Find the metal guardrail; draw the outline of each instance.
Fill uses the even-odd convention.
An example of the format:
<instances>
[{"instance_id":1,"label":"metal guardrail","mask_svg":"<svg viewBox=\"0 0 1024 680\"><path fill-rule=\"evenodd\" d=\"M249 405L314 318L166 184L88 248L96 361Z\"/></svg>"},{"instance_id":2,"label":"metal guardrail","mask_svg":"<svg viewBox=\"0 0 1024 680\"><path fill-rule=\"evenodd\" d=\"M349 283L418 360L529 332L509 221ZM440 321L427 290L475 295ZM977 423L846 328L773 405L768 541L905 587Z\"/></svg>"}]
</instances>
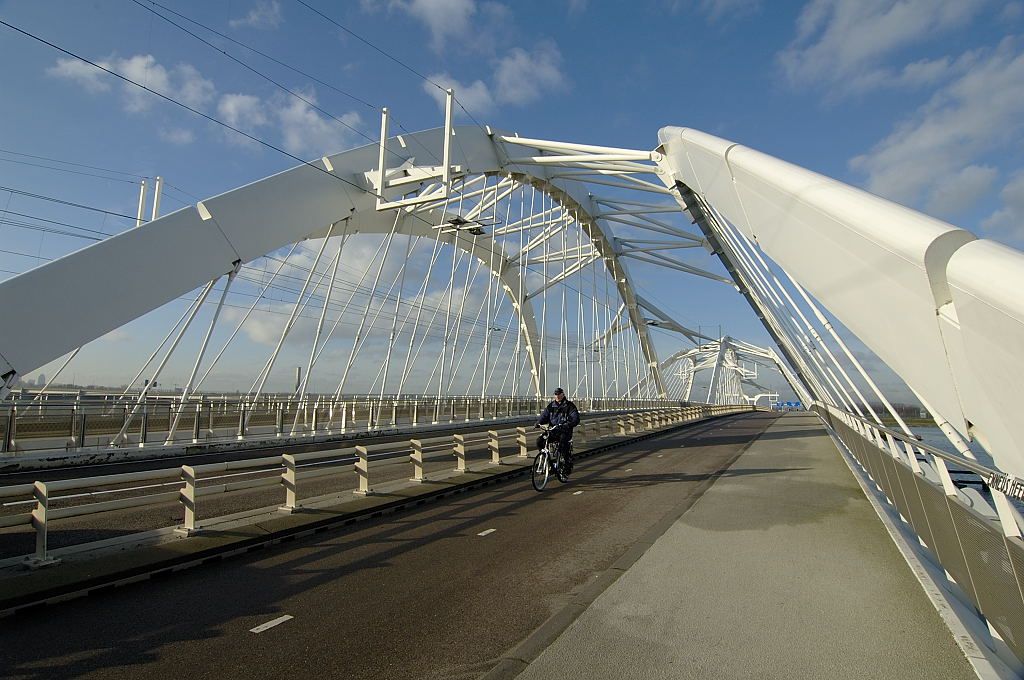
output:
<instances>
[{"instance_id":1,"label":"metal guardrail","mask_svg":"<svg viewBox=\"0 0 1024 680\"><path fill-rule=\"evenodd\" d=\"M470 472L467 451L483 449L488 453L487 467L502 465L502 451L510 447L521 459L529 456L527 428L521 426L452 434L430 438L354 446L326 451L295 453L201 465L191 465L140 472L98 476L0 487L0 506L13 507L20 504L35 503L31 513L0 515L0 528L32 525L36 535L35 553L25 560L32 568L59 562L48 549L48 535L55 520L146 506L178 499L184 510L183 523L176 529L187 536L203 529L197 518L201 497L263 487L283 486L286 496L280 509L291 513L301 509L300 493L303 483L313 479L351 474L354 469L359 478L355 494L372 495L372 462L407 454L412 468L411 482L425 482L424 459L447 449L456 460L455 474ZM636 412L608 414L586 419L574 432L576 445L613 436L623 436L720 415L756 410L757 407L696 405L667 407ZM120 493L134 494L129 496L54 508L53 503ZM304 501L308 502L337 495L333 493ZM28 496L30 500L10 502ZM61 492L86 492L60 495Z\"/></svg>"},{"instance_id":2,"label":"metal guardrail","mask_svg":"<svg viewBox=\"0 0 1024 680\"><path fill-rule=\"evenodd\" d=\"M1021 481L976 462L941 450L918 441L912 437L831 407L816 406L811 409L825 422L892 505L959 589L965 600L980 612L1015 656L1024 662L1024 542L1021 537L1021 516L1006 498L1011 494L1020 499ZM969 506L950 476L945 462L953 462L976 473L990 485L994 519ZM925 476L922 465L931 465L938 478L938 483Z\"/></svg>"},{"instance_id":3,"label":"metal guardrail","mask_svg":"<svg viewBox=\"0 0 1024 680\"><path fill-rule=\"evenodd\" d=\"M457 396L442 398L407 396L308 397L299 401L288 396L266 395L255 401L237 398L196 397L185 401L168 396L150 397L136 415L131 415L136 397L121 401L114 395L83 396L16 401L0 404L0 454L14 455L37 451L106 450L123 429L126 437L117 447L141 448L243 441L256 442L302 437L339 435L421 425L495 420L538 413L547 402L546 398ZM582 399L576 404L582 412L650 408L680 404L684 402L643 399ZM168 434L179 412L181 416L173 437Z\"/></svg>"}]
</instances>

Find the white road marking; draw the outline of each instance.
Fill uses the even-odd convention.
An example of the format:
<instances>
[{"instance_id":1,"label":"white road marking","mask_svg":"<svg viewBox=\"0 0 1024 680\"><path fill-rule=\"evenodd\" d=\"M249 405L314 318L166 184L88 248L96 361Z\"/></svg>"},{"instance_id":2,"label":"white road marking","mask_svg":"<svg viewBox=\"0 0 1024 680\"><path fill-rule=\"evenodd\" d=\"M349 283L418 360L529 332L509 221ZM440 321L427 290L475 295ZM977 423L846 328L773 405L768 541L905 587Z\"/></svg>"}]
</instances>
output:
<instances>
[{"instance_id":1,"label":"white road marking","mask_svg":"<svg viewBox=\"0 0 1024 680\"><path fill-rule=\"evenodd\" d=\"M573 493L573 495L579 495L583 493L583 491L581 490Z\"/></svg>"},{"instance_id":2,"label":"white road marking","mask_svg":"<svg viewBox=\"0 0 1024 680\"><path fill-rule=\"evenodd\" d=\"M282 616L250 629L250 632L258 634L294 618L292 615L284 615Z\"/></svg>"},{"instance_id":3,"label":"white road marking","mask_svg":"<svg viewBox=\"0 0 1024 680\"><path fill-rule=\"evenodd\" d=\"M486 536L496 531L496 529L492 528L481 532L476 535L481 536Z\"/></svg>"},{"instance_id":4,"label":"white road marking","mask_svg":"<svg viewBox=\"0 0 1024 680\"><path fill-rule=\"evenodd\" d=\"M626 472L630 472L634 469L631 468L629 468L624 471Z\"/></svg>"},{"instance_id":5,"label":"white road marking","mask_svg":"<svg viewBox=\"0 0 1024 680\"><path fill-rule=\"evenodd\" d=\"M659 458L663 457L663 454L658 454L657 457Z\"/></svg>"}]
</instances>

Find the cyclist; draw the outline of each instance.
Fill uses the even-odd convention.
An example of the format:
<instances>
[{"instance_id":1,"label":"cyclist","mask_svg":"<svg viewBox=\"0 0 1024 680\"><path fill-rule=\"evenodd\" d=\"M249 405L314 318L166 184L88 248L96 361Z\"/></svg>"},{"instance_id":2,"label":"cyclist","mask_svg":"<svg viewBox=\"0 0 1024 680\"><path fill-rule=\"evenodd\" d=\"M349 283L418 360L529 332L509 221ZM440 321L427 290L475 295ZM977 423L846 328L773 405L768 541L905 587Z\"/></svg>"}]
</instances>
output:
<instances>
[{"instance_id":1,"label":"cyclist","mask_svg":"<svg viewBox=\"0 0 1024 680\"><path fill-rule=\"evenodd\" d=\"M565 457L568 469L559 471L559 476L566 480L572 467L570 443L572 439L572 429L580 423L580 414L574 403L566 398L564 390L560 387L554 390L553 399L545 408L540 415L537 425L549 424L553 428L548 434L548 442L557 442ZM544 437L540 437L537 442L538 450L544 447Z\"/></svg>"}]
</instances>

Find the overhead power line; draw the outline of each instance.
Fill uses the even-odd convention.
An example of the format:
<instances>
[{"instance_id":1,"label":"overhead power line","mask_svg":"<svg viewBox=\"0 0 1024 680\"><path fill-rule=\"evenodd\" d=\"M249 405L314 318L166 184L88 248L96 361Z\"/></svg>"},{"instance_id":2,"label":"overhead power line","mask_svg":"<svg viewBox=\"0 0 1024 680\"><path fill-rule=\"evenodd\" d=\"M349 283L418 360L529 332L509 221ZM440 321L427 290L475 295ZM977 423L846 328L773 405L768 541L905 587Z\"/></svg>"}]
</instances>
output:
<instances>
[{"instance_id":1,"label":"overhead power line","mask_svg":"<svg viewBox=\"0 0 1024 680\"><path fill-rule=\"evenodd\" d=\"M208 121L239 134L248 139L288 157L362 193L377 197L376 193L329 171L323 167L291 153L286 150L167 95L152 89L118 72L99 64L33 33L0 19L0 24L22 35L106 73L122 81L152 94L178 107L188 111ZM134 220L135 216L125 215L35 194L0 186L0 190L8 190L19 194L42 199ZM413 73L439 87L437 84L357 35L352 35L409 69ZM296 0L331 22L350 33L350 31L301 0ZM416 213L406 213L429 227L434 228L433 222ZM458 232L453 235L455 240L468 241L472 240ZM566 280L564 286L571 291L576 289ZM527 267L527 271L537 271L533 268ZM356 204L352 203L353 211Z\"/></svg>"},{"instance_id":2,"label":"overhead power line","mask_svg":"<svg viewBox=\"0 0 1024 680\"><path fill-rule=\"evenodd\" d=\"M4 249L0 249L0 253L18 256L27 258L38 259L47 261L51 261L53 258L44 257L44 256L37 255L10 250Z\"/></svg>"},{"instance_id":3,"label":"overhead power line","mask_svg":"<svg viewBox=\"0 0 1024 680\"><path fill-rule=\"evenodd\" d=\"M40 217L33 215L9 210L0 211L0 219L6 220L8 215L12 215L50 224L79 230L88 233L82 234L68 233L57 230L53 233L64 233L68 235L95 240L100 240L111 235L110 233L98 230ZM42 225L36 225L19 221L16 225L11 222L6 222L15 226L26 225L27 228L37 227L51 229Z\"/></svg>"},{"instance_id":4,"label":"overhead power line","mask_svg":"<svg viewBox=\"0 0 1024 680\"><path fill-rule=\"evenodd\" d=\"M429 83L442 90L446 89L445 88L406 63L371 42L309 4L303 0L295 0L300 4L351 36L368 46L388 59L399 65L421 79Z\"/></svg>"},{"instance_id":5,"label":"overhead power line","mask_svg":"<svg viewBox=\"0 0 1024 680\"><path fill-rule=\"evenodd\" d=\"M0 154L6 154L81 168L85 168L102 172L136 178L140 180L151 180L155 177L142 174L122 171L104 167L86 164L45 156L14 151L0 148ZM0 157L0 162L7 162L60 172L89 176L106 180L129 183L137 186L141 183L136 181L65 168L33 163L17 159ZM180 188L173 185L163 177L163 186L165 190L169 189L177 191L187 196L194 198L192 195ZM183 205L189 205L190 202L165 193L164 198L177 202Z\"/></svg>"},{"instance_id":6,"label":"overhead power line","mask_svg":"<svg viewBox=\"0 0 1024 680\"><path fill-rule=\"evenodd\" d=\"M135 220L136 216L127 215L87 205L64 200L49 196L38 194L0 185L0 191L7 191L14 194L47 201L91 211L128 219Z\"/></svg>"},{"instance_id":7,"label":"overhead power line","mask_svg":"<svg viewBox=\"0 0 1024 680\"><path fill-rule=\"evenodd\" d=\"M215 124L232 131L263 146L290 158L362 193L377 197L376 193L329 171L325 168L302 158L278 146L249 133L161 92L157 91L126 76L56 44L40 36L0 19L0 24L22 35L106 73L124 82L143 90ZM409 212L410 216L433 228L433 223L420 215ZM130 219L135 219L135 217L109 213ZM349 196L353 211L356 206Z\"/></svg>"},{"instance_id":8,"label":"overhead power line","mask_svg":"<svg viewBox=\"0 0 1024 680\"><path fill-rule=\"evenodd\" d=\"M139 182L122 178L118 178L106 176L90 172L55 167L39 163L34 163L22 160L5 158L0 158L0 162L4 162L54 171L84 176L92 177L109 181L138 185Z\"/></svg>"},{"instance_id":9,"label":"overhead power line","mask_svg":"<svg viewBox=\"0 0 1024 680\"><path fill-rule=\"evenodd\" d=\"M324 13L302 0L295 0L300 4L304 6L328 22L350 35L377 52L400 66L425 82L445 92L446 88L400 59L373 43ZM463 104L456 95L454 98L460 109L481 129L486 129Z\"/></svg>"},{"instance_id":10,"label":"overhead power line","mask_svg":"<svg viewBox=\"0 0 1024 680\"><path fill-rule=\"evenodd\" d=\"M146 1L166 12L203 29L219 37L256 54L297 74L309 79L342 95L372 110L379 110L379 107L352 93L342 89L285 62L269 54L249 45L168 7L154 0Z\"/></svg>"},{"instance_id":11,"label":"overhead power line","mask_svg":"<svg viewBox=\"0 0 1024 680\"><path fill-rule=\"evenodd\" d=\"M0 148L0 153L4 153L17 156L57 163L115 174L123 175L143 179L149 179L146 175L121 171L103 167L75 162L39 155L31 154Z\"/></svg>"},{"instance_id":12,"label":"overhead power line","mask_svg":"<svg viewBox=\"0 0 1024 680\"><path fill-rule=\"evenodd\" d=\"M317 165L291 153L286 150L205 113L168 95L164 94L138 82L118 72L97 63L28 31L15 26L0 18L0 24L22 35L106 73L120 80L152 94L166 101L192 113L208 121L239 134L248 139L322 173L361 192L372 193L355 183L336 175Z\"/></svg>"},{"instance_id":13,"label":"overhead power line","mask_svg":"<svg viewBox=\"0 0 1024 680\"><path fill-rule=\"evenodd\" d=\"M314 102L282 84L273 78L236 57L148 6L141 0L130 0L144 9L250 71L283 91L333 120L371 143L380 141L351 125ZM375 111L379 112L380 108L348 92L330 84L282 61L213 29L179 12L172 10L153 0L144 0L149 4L157 7L211 33L262 56L290 70L357 101ZM428 148L420 146L440 164L441 160ZM406 159L391 149L386 151L400 161ZM395 119L395 123L405 132L410 133L401 122Z\"/></svg>"},{"instance_id":14,"label":"overhead power line","mask_svg":"<svg viewBox=\"0 0 1024 680\"><path fill-rule=\"evenodd\" d=\"M262 78L293 97L303 102L312 108L325 115L349 130L373 143L374 139L345 121L335 116L312 101L296 92L226 51L213 44L206 39L145 4L140 0L130 0L135 4L156 16L230 59L244 68Z\"/></svg>"}]
</instances>

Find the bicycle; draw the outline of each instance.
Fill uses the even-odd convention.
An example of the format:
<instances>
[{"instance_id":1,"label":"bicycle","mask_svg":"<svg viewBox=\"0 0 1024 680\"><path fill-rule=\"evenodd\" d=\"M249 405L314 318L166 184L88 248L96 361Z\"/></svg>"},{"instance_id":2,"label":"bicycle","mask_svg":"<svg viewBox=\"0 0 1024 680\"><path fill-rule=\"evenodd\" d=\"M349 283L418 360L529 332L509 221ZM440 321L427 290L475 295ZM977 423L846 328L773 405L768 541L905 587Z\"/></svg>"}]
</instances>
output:
<instances>
[{"instance_id":1,"label":"bicycle","mask_svg":"<svg viewBox=\"0 0 1024 680\"><path fill-rule=\"evenodd\" d=\"M561 483L568 483L568 476L572 470L572 464L571 459L567 458L558 442L549 442L550 433L557 428L541 426L537 426L543 430L544 443L537 455L532 468L532 484L536 491L542 491L546 486L551 474L555 473ZM571 441L568 447L571 453Z\"/></svg>"}]
</instances>

